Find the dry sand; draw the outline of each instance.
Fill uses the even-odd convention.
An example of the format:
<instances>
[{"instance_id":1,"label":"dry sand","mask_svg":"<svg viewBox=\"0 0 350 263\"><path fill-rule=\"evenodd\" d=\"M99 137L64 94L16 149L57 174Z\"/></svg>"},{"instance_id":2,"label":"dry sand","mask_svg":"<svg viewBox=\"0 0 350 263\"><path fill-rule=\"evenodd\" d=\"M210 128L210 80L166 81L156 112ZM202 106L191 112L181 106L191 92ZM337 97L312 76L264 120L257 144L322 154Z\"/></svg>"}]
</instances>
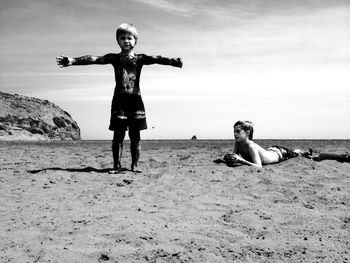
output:
<instances>
[{"instance_id":1,"label":"dry sand","mask_svg":"<svg viewBox=\"0 0 350 263\"><path fill-rule=\"evenodd\" d=\"M350 243L350 164L333 161L316 162L300 157L279 164L267 166L260 170L246 166L231 168L223 164L214 164L212 160L221 157L231 149L233 141L144 141L141 162L144 174L125 173L111 176L104 171L112 165L110 142L95 142L83 141L59 143L0 142L0 191L1 212L0 262L350 262ZM261 141L262 145L280 144L291 147L312 147L319 151L340 152L350 152L350 141ZM123 164L130 164L130 154L126 143ZM58 167L33 174L27 171Z\"/></svg>"}]
</instances>

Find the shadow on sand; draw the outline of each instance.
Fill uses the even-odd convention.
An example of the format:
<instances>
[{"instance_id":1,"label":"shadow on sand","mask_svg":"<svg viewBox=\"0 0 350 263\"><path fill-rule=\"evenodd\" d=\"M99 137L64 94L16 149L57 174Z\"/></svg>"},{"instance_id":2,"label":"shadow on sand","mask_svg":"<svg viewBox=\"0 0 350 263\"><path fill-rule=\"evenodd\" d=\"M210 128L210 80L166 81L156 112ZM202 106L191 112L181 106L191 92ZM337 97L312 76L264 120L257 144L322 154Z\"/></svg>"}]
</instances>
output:
<instances>
[{"instance_id":1,"label":"shadow on sand","mask_svg":"<svg viewBox=\"0 0 350 263\"><path fill-rule=\"evenodd\" d=\"M212 161L217 164L218 164L222 163L227 165L229 167L236 167L244 165L241 163L232 161L232 162L224 160L225 159L216 159Z\"/></svg>"},{"instance_id":2,"label":"shadow on sand","mask_svg":"<svg viewBox=\"0 0 350 263\"><path fill-rule=\"evenodd\" d=\"M59 171L78 172L92 172L103 173L107 173L113 170L114 169L110 168L100 169L88 166L89 167L79 168L67 168L53 167L40 169L34 170L27 170L28 173L35 174L44 171L52 170L55 171ZM123 167L122 171L128 171L128 169L124 168Z\"/></svg>"}]
</instances>

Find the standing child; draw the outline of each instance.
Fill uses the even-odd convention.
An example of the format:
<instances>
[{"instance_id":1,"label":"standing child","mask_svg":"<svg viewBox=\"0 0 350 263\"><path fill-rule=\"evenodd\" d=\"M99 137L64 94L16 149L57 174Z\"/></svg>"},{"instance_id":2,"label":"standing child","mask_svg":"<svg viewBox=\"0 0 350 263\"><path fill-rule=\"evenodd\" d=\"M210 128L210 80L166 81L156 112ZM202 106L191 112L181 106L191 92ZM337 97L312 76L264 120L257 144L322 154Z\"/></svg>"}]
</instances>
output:
<instances>
[{"instance_id":1,"label":"standing child","mask_svg":"<svg viewBox=\"0 0 350 263\"><path fill-rule=\"evenodd\" d=\"M114 132L112 147L114 165L114 169L110 173L117 173L122 170L121 161L124 139L126 130L128 129L130 140L130 146L132 162L131 163L131 170L135 172L142 172L138 167L138 162L140 154L140 130L147 129L144 105L142 99L139 85L141 70L143 65L159 64L177 67L182 67L182 62L180 58L167 58L160 56L150 56L143 54L135 54L133 50L137 42L138 36L136 28L130 24L124 23L117 28L116 35L116 39L122 51L118 54L110 53L103 56L92 56L90 55L74 58L63 56L56 57L57 63L60 67L65 67L73 65L110 64L113 66L115 75L115 88L112 102L110 124L109 129Z\"/></svg>"},{"instance_id":2,"label":"standing child","mask_svg":"<svg viewBox=\"0 0 350 263\"><path fill-rule=\"evenodd\" d=\"M224 160L227 164L232 164L237 163L246 164L258 167L262 167L262 165L276 163L301 155L305 156L313 154L309 151L304 151L297 149L293 150L280 146L272 146L267 149L262 148L262 147L253 141L253 131L254 133L253 123L249 121L239 121L234 124L234 131L235 143L233 151L233 154L229 154L225 155ZM220 162L220 160L216 160L216 162Z\"/></svg>"}]
</instances>

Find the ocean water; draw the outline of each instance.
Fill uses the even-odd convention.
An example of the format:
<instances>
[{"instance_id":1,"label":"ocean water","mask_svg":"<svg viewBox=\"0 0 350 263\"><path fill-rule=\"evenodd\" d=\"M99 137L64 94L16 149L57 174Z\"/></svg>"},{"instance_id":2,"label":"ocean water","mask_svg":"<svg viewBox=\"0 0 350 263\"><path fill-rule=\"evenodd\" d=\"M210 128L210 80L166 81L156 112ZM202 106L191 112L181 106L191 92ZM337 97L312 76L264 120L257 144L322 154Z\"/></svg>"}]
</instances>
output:
<instances>
[{"instance_id":1,"label":"ocean water","mask_svg":"<svg viewBox=\"0 0 350 263\"><path fill-rule=\"evenodd\" d=\"M287 140L265 139L263 140L255 140L255 142L264 147L268 147L273 145L277 145L295 149L295 148L304 149L312 148L316 152L332 152L341 153L350 152L350 140ZM105 151L110 150L111 142L110 140L83 140L79 141L51 141L49 142L45 141L31 142L19 141L0 141L0 148L9 150L13 148L21 148L30 149L31 147L56 148L89 148L93 147L94 148L101 147ZM165 148L180 149L193 148L228 149L232 149L234 144L234 140L194 140L196 141L188 140L142 140L142 150L144 151ZM128 148L130 142L127 139L123 147Z\"/></svg>"}]
</instances>

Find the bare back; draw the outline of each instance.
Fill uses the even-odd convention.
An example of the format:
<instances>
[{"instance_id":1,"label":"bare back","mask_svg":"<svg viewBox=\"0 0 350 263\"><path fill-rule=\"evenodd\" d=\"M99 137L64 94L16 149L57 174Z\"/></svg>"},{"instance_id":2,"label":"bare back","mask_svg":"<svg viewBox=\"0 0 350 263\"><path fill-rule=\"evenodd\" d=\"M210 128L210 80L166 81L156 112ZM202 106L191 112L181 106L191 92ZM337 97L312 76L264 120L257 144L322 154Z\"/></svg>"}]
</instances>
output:
<instances>
[{"instance_id":1,"label":"bare back","mask_svg":"<svg viewBox=\"0 0 350 263\"><path fill-rule=\"evenodd\" d=\"M252 141L248 141L248 143L244 145L236 144L236 153L239 154L247 161L259 164L259 160L262 164L269 164L278 163L280 159L279 160L279 156L276 152L267 150L262 147L256 143Z\"/></svg>"}]
</instances>

